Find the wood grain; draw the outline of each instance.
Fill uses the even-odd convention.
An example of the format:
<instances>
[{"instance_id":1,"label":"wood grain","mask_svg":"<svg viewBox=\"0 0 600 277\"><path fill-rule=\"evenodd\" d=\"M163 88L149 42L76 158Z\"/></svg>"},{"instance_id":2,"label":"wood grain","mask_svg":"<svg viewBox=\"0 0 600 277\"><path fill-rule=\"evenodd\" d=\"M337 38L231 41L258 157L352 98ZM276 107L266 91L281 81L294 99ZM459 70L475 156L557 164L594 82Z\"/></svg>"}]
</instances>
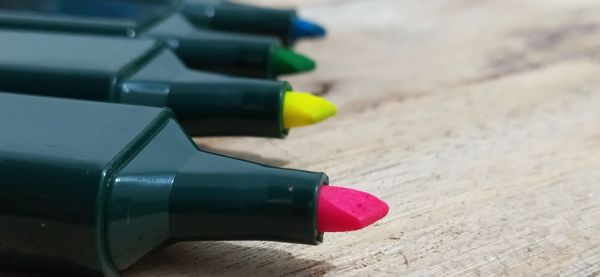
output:
<instances>
[{"instance_id":1,"label":"wood grain","mask_svg":"<svg viewBox=\"0 0 600 277\"><path fill-rule=\"evenodd\" d=\"M329 27L330 34L327 40L301 43L297 48L319 60L319 69L311 74L290 78L297 89L314 91L336 102L341 110L339 116L319 126L294 130L286 141L251 138L197 138L200 145L213 151L256 160L274 165L328 172L334 184L370 191L387 201L391 208L389 216L374 226L359 232L327 235L323 244L317 247L266 242L205 242L177 244L147 258L126 272L126 276L453 276L524 276L552 275L596 276L600 274L600 79L600 2L592 0L421 1L417 0L291 1L262 0L255 3L279 5L299 4L305 17L319 19Z\"/></svg>"}]
</instances>

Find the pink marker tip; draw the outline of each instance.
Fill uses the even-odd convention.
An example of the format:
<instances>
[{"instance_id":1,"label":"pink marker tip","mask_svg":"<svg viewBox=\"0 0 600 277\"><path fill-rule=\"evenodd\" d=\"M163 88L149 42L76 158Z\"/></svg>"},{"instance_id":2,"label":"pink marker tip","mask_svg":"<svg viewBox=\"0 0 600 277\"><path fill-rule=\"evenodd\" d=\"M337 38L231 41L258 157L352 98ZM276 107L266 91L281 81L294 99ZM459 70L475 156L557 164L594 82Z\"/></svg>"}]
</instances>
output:
<instances>
[{"instance_id":1,"label":"pink marker tip","mask_svg":"<svg viewBox=\"0 0 600 277\"><path fill-rule=\"evenodd\" d=\"M346 188L333 186L321 186L319 194L317 228L319 232L343 232L361 229L377 221L382 218L388 213L389 209L387 204L373 195L364 192Z\"/></svg>"}]
</instances>

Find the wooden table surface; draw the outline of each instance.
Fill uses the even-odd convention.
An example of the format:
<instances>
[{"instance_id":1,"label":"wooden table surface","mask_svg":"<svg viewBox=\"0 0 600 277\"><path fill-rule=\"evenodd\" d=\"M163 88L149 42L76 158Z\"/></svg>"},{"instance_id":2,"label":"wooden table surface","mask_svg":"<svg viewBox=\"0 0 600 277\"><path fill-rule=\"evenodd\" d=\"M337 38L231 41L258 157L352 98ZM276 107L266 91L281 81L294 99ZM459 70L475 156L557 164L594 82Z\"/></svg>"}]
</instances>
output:
<instances>
[{"instance_id":1,"label":"wooden table surface","mask_svg":"<svg viewBox=\"0 0 600 277\"><path fill-rule=\"evenodd\" d=\"M197 138L200 145L213 151L256 160L273 165L327 172L335 184L369 191L389 202L390 214L378 224L358 232L326 234L324 243L318 247L267 242L214 242L180 243L148 257L126 272L126 276L365 276L560 275L597 276L600 271L600 2L593 0L508 0L486 1L358 0L288 1L264 0L259 4L298 5L305 16L325 22L330 32L326 40L300 43L297 49L318 59L319 69L313 73L287 79L298 89L318 92L337 103L340 111L338 117L318 126L294 130L286 141L251 138Z\"/></svg>"}]
</instances>

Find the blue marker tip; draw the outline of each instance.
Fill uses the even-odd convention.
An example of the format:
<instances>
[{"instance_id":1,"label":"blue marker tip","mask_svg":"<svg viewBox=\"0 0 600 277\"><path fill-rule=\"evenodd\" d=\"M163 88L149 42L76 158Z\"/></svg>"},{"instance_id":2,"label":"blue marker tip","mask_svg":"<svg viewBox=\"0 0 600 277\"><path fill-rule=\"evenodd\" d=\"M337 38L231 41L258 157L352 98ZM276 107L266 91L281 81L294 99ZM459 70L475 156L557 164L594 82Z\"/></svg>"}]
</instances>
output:
<instances>
[{"instance_id":1,"label":"blue marker tip","mask_svg":"<svg viewBox=\"0 0 600 277\"><path fill-rule=\"evenodd\" d=\"M309 38L322 37L326 35L326 30L321 26L315 23L305 20L299 18L295 18L292 23L292 39L295 40L302 38Z\"/></svg>"}]
</instances>

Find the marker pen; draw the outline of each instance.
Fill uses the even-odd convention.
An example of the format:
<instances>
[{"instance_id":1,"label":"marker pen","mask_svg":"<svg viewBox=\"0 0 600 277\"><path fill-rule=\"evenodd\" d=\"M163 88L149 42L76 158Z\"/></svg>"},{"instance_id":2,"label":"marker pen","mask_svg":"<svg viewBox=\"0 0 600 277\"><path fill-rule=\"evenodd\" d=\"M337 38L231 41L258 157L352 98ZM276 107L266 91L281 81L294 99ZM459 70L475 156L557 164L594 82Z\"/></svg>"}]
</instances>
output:
<instances>
[{"instance_id":1,"label":"marker pen","mask_svg":"<svg viewBox=\"0 0 600 277\"><path fill-rule=\"evenodd\" d=\"M317 38L325 36L326 32L324 28L313 22L300 18L295 10L291 9L277 9L247 5L221 0L183 0L179 7L182 13L195 25L202 28L267 35L279 37L285 44L290 45L296 41L303 38ZM165 0L154 0L157 1L167 1Z\"/></svg>"},{"instance_id":2,"label":"marker pen","mask_svg":"<svg viewBox=\"0 0 600 277\"><path fill-rule=\"evenodd\" d=\"M188 67L236 75L267 78L312 70L315 66L314 61L280 45L277 39L263 36L222 32L198 29L176 10L174 5L146 3L142 1L130 0L109 1L93 0L26 0L22 1L0 0L0 28L9 29L26 29L110 35L131 38L150 38L164 40L167 44Z\"/></svg>"},{"instance_id":3,"label":"marker pen","mask_svg":"<svg viewBox=\"0 0 600 277\"><path fill-rule=\"evenodd\" d=\"M0 90L31 94L172 108L180 123L193 135L239 135L273 137L285 137L290 128L316 123L336 114L335 106L323 98L306 93L293 92L288 83L271 80L262 80L225 76L187 69L171 51L155 40L131 40L122 38L67 34L0 31Z\"/></svg>"},{"instance_id":4,"label":"marker pen","mask_svg":"<svg viewBox=\"0 0 600 277\"><path fill-rule=\"evenodd\" d=\"M322 173L272 167L201 151L179 126L168 109L0 93L0 232L0 265L35 270L54 271L75 274L115 276L152 251L179 241L218 240L265 240L316 245L323 241L323 232L343 232L362 228L385 216L389 206L372 195L359 191L328 185L328 177Z\"/></svg>"}]
</instances>

